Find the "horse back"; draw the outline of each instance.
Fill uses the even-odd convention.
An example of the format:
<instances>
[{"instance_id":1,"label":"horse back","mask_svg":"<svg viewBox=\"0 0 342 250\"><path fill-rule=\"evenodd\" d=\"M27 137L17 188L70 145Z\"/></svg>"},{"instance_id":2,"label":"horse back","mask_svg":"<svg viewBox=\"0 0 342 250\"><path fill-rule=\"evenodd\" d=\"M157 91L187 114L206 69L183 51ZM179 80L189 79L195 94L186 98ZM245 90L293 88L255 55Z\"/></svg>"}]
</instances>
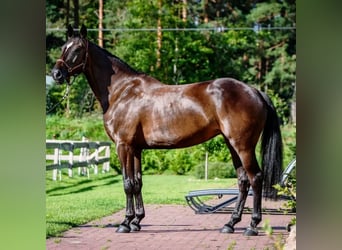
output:
<instances>
[{"instance_id":1,"label":"horse back","mask_svg":"<svg viewBox=\"0 0 342 250\"><path fill-rule=\"evenodd\" d=\"M116 143L120 142L139 145L139 147L148 148L174 148L191 146L205 141L221 133L223 129L229 130L226 125L235 126L234 119L248 119L255 114L257 105L252 101L257 99L257 95L252 88L240 82L230 78L222 78L215 80L183 85L167 85L157 82L149 82L143 79L139 83L132 84L132 88L125 88L125 97L118 103L110 108L105 117L105 126L108 133ZM241 127L244 124L240 123L235 124Z\"/></svg>"}]
</instances>

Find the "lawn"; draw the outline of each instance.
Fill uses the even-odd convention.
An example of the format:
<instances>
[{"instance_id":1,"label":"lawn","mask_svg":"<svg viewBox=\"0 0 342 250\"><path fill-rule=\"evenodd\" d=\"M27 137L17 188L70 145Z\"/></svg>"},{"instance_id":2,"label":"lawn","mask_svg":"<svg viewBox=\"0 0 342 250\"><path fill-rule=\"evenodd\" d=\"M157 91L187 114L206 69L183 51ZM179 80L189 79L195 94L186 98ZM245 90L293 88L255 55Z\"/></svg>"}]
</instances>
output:
<instances>
[{"instance_id":1,"label":"lawn","mask_svg":"<svg viewBox=\"0 0 342 250\"><path fill-rule=\"evenodd\" d=\"M46 175L46 237L57 236L74 226L79 225L104 216L109 215L124 208L126 202L122 182L122 176L107 173L91 174L89 180L87 177L75 175L71 178L64 174L61 181L51 181L52 172L47 170ZM145 204L187 204L184 197L190 190L214 188L228 188L236 184L236 179L198 180L191 176L167 175L145 175L143 178L143 195Z\"/></svg>"}]
</instances>

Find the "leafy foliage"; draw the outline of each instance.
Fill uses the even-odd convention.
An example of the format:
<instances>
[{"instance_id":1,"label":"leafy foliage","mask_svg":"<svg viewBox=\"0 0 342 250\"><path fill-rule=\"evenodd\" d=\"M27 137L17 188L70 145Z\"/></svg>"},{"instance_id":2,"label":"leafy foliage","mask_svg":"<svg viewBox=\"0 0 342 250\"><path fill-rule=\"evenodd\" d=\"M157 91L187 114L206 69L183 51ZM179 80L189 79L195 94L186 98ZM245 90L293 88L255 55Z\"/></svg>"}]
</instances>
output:
<instances>
[{"instance_id":1,"label":"leafy foliage","mask_svg":"<svg viewBox=\"0 0 342 250\"><path fill-rule=\"evenodd\" d=\"M182 84L224 77L233 77L252 85L265 92L270 96L284 125L290 121L290 107L295 98L296 72L296 29L285 29L296 25L296 8L295 1L259 1L255 4L249 1L202 1L188 0L185 6L183 1L173 0L162 1L154 0L149 1L129 0L118 1L106 0L104 8L104 28L110 31L104 30L104 48L121 58L137 70L142 71L168 84ZM61 101L65 91L65 86L53 86L47 90L47 113L55 115L47 118L47 136L59 134L60 138L79 140L83 132L97 140L108 140L103 128L100 108L83 76L78 76L71 87L70 93L66 100ZM143 153L143 170L147 173L161 173L170 172L178 174L186 174L203 165L206 150L209 152L209 161L220 170L222 162L231 162L231 157L221 136L191 148L175 150L148 150ZM91 41L97 43L97 32L92 29L98 27L97 11L98 2L80 0L78 10L71 2L69 7L60 1L48 0L46 4L46 28L63 28L67 22L84 23L89 28L88 33ZM60 54L60 48L65 40L64 30L48 31L46 35L46 71L48 75ZM283 126L285 149L285 164L294 158L296 149L295 126ZM120 172L119 162L114 149L112 150L111 165L116 171ZM75 118L76 122L64 123L64 117ZM178 30L164 30L159 34L157 28L173 28ZM186 31L182 29L191 27L192 31ZM145 32L138 29L154 29ZM90 116L98 118L95 122ZM121 29L137 29L134 31ZM80 13L77 20L76 12ZM242 27L250 29L238 29Z\"/></svg>"},{"instance_id":2,"label":"leafy foliage","mask_svg":"<svg viewBox=\"0 0 342 250\"><path fill-rule=\"evenodd\" d=\"M170 84L182 84L201 81L223 77L233 77L253 85L267 93L273 93L279 104L278 111L284 124L290 120L290 106L295 96L296 72L296 29L287 29L295 26L296 18L296 8L295 1L259 1L255 4L249 1L207 1L203 2L188 0L185 6L183 1L174 0L162 1L161 6L158 0L147 1L129 0L119 1L107 0L104 7L104 28L117 30L104 31L104 47L112 53L120 57L134 68L153 76L163 82ZM46 6L47 20L47 28L64 27L67 21L72 22L84 23L90 28L88 33L91 41L97 42L97 32L91 29L98 27L97 10L99 3L79 0L78 17L76 21L75 8L71 2L68 11L66 4L53 0L48 0ZM99 106L88 92L88 88L84 78L78 78L68 99L69 105L60 105L50 113L76 117L88 112L99 112ZM49 73L60 53L60 48L65 38L64 31L48 31L46 38L46 72ZM47 92L47 106L53 106L60 98L63 88L54 88ZM179 31L163 30L161 34L155 31L123 31L119 29L137 29L150 28L156 29L161 28L175 28ZM222 30L223 27L233 28L250 27L250 30ZM195 31L185 31L181 28L191 28ZM215 28L212 30L199 30L206 28Z\"/></svg>"},{"instance_id":3,"label":"leafy foliage","mask_svg":"<svg viewBox=\"0 0 342 250\"><path fill-rule=\"evenodd\" d=\"M169 150L144 150L142 156L142 166L144 174L159 174L168 173L181 175L192 174L199 178L204 178L204 165L206 152L208 152L209 172L209 178L226 178L235 177L235 171L232 165L231 157L224 140L223 136L218 136L206 142L189 148ZM110 141L105 132L101 115L94 115L71 119L59 116L47 116L46 121L46 138L50 139L54 138L64 140L81 140L82 136L86 137L91 141ZM288 164L295 156L296 148L296 135L294 126L283 126L282 131L284 146L284 165ZM111 150L110 163L111 167L118 173L121 173L120 164L116 152L114 143Z\"/></svg>"},{"instance_id":4,"label":"leafy foliage","mask_svg":"<svg viewBox=\"0 0 342 250\"><path fill-rule=\"evenodd\" d=\"M291 199L290 199L284 204L285 208L290 209L295 211L296 209L296 171L293 171L293 172L288 178L285 185L283 186L276 184L274 188L278 191L278 195L282 195L284 196L291 197Z\"/></svg>"},{"instance_id":5,"label":"leafy foliage","mask_svg":"<svg viewBox=\"0 0 342 250\"><path fill-rule=\"evenodd\" d=\"M208 165L208 174L207 178L209 179L224 178L235 178L237 177L235 168L233 166L231 162L227 163L223 162L210 162ZM205 165L206 164L202 163L200 164L195 166L194 169L194 176L199 179L204 179L205 177Z\"/></svg>"}]
</instances>

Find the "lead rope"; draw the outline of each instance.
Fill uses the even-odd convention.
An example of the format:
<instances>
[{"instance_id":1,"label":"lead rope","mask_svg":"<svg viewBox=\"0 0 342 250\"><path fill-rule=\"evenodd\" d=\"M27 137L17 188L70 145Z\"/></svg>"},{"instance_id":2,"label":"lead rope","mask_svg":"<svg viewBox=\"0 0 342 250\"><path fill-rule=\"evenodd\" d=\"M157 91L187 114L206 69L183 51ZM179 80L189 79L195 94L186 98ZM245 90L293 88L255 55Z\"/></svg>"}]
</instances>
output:
<instances>
[{"instance_id":1,"label":"lead rope","mask_svg":"<svg viewBox=\"0 0 342 250\"><path fill-rule=\"evenodd\" d=\"M61 100L57 103L51 108L47 111L47 115L48 114L52 111L66 99L69 94L70 90L70 87L71 85L74 81L76 77L77 76L75 76L70 84L67 84L67 87L64 95Z\"/></svg>"},{"instance_id":2,"label":"lead rope","mask_svg":"<svg viewBox=\"0 0 342 250\"><path fill-rule=\"evenodd\" d=\"M85 61L82 63L72 68L62 59L58 59L57 61L61 61L68 69L69 73L71 73L74 69L80 67L82 64L82 71L84 72L86 66L88 55L88 48L89 44L87 39L86 41L86 50ZM79 74L75 75L71 83L67 83L67 88L65 93L61 100L57 103L51 108L47 111L47 115L48 114L52 111L65 100L65 99L69 94L70 88L69 88L72 84L76 78L76 76ZM63 55L62 56L63 58Z\"/></svg>"}]
</instances>

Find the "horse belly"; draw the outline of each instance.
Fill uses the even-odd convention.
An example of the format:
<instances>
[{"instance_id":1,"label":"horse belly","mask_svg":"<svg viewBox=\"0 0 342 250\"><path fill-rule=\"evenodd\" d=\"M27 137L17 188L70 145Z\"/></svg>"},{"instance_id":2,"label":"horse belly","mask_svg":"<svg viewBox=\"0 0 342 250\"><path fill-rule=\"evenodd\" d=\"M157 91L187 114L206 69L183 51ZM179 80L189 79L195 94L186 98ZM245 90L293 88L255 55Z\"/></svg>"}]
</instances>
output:
<instances>
[{"instance_id":1,"label":"horse belly","mask_svg":"<svg viewBox=\"0 0 342 250\"><path fill-rule=\"evenodd\" d=\"M201 143L213 137L219 133L217 126L212 122L201 119L197 119L193 116L187 118L183 117L179 119L172 121L159 121L154 122L150 129L144 134L145 140L149 148L179 148L191 146Z\"/></svg>"}]
</instances>

